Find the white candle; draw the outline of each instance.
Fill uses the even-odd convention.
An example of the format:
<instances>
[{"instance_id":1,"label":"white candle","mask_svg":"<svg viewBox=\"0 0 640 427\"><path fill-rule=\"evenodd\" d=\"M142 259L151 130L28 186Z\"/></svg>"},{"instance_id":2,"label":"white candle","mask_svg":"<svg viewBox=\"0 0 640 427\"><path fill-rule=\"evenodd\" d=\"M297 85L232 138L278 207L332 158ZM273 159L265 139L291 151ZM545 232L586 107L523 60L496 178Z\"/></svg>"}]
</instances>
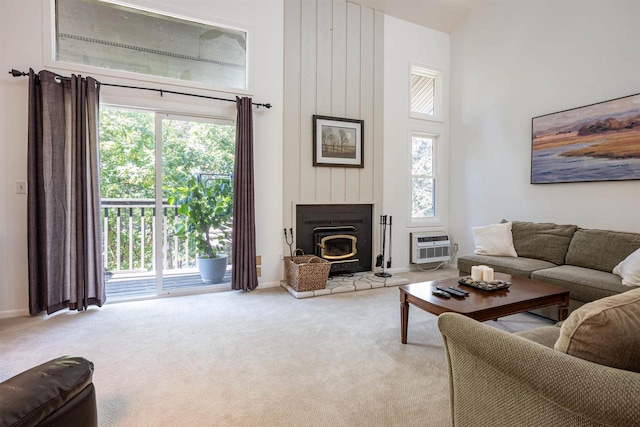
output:
<instances>
[{"instance_id":1,"label":"white candle","mask_svg":"<svg viewBox=\"0 0 640 427\"><path fill-rule=\"evenodd\" d=\"M472 266L471 271L471 277L473 281L478 281L482 280L483 274L483 268L480 266Z\"/></svg>"},{"instance_id":2,"label":"white candle","mask_svg":"<svg viewBox=\"0 0 640 427\"><path fill-rule=\"evenodd\" d=\"M482 270L482 280L485 282L492 282L494 279L494 271L491 267L485 266Z\"/></svg>"}]
</instances>

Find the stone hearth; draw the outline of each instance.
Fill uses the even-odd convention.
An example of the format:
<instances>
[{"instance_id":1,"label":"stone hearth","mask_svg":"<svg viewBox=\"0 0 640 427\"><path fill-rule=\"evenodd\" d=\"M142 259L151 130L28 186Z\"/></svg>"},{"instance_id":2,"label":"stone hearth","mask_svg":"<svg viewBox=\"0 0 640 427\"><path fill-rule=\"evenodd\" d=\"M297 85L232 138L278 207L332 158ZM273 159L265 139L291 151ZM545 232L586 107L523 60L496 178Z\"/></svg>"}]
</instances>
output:
<instances>
[{"instance_id":1,"label":"stone hearth","mask_svg":"<svg viewBox=\"0 0 640 427\"><path fill-rule=\"evenodd\" d=\"M293 296L298 299L341 293L386 287L398 286L409 283L409 279L398 276L394 276L387 278L376 277L373 272L360 272L352 274L354 276L342 275L334 276L327 281L326 289L311 291L306 291L298 292L288 285L286 280L281 280L281 286L285 288Z\"/></svg>"}]
</instances>

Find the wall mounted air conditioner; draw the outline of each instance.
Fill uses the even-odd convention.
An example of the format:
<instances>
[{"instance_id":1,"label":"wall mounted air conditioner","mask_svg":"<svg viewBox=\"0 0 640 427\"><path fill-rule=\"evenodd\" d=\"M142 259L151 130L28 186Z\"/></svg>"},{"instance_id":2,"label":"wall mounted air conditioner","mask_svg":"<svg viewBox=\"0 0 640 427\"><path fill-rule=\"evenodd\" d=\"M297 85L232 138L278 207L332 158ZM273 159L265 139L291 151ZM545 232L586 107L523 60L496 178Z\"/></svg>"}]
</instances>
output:
<instances>
[{"instance_id":1,"label":"wall mounted air conditioner","mask_svg":"<svg viewBox=\"0 0 640 427\"><path fill-rule=\"evenodd\" d=\"M450 261L450 251L451 243L448 235L443 232L417 232L410 233L411 251L411 263L416 264Z\"/></svg>"}]
</instances>

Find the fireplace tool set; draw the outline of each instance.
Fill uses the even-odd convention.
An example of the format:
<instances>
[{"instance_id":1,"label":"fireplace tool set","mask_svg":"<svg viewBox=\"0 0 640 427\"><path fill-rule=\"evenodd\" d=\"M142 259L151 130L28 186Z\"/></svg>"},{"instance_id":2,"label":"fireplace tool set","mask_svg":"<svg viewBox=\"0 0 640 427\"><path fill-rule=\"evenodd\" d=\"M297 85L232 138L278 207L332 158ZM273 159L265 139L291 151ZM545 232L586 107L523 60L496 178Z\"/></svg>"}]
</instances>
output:
<instances>
[{"instance_id":1,"label":"fireplace tool set","mask_svg":"<svg viewBox=\"0 0 640 427\"><path fill-rule=\"evenodd\" d=\"M287 229L285 227L284 232L285 241L289 248L290 252L290 256L293 257L294 251L293 252L293 247L294 241L295 243L293 229L291 228L289 229L291 241L289 241L289 238L287 233Z\"/></svg>"},{"instance_id":2,"label":"fireplace tool set","mask_svg":"<svg viewBox=\"0 0 640 427\"><path fill-rule=\"evenodd\" d=\"M380 252L376 259L376 267L382 267L382 271L375 273L375 276L380 277L387 278L393 275L385 271L385 266L386 264L386 268L391 268L392 262L392 258L391 254L392 248L392 216L380 215L380 221L379 223L380 227L381 245ZM386 238L387 230L387 224L389 227L389 257L385 264Z\"/></svg>"}]
</instances>

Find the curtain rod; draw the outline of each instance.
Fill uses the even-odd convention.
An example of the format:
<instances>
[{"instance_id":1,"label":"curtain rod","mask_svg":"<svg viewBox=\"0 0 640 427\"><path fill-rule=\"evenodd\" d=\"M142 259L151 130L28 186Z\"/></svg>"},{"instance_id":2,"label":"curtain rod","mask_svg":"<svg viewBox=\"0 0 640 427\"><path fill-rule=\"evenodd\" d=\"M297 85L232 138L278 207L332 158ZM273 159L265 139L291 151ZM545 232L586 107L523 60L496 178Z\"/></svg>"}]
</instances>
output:
<instances>
[{"instance_id":1,"label":"curtain rod","mask_svg":"<svg viewBox=\"0 0 640 427\"><path fill-rule=\"evenodd\" d=\"M164 93L167 93L195 97L209 99L224 101L229 102L236 102L235 100L224 98L202 95L200 95L182 92L168 90L152 88L134 86L105 83L99 83L104 86L107 86L124 88L150 91L159 92L162 97ZM19 71L13 68L9 73L14 77L28 76L30 74L23 72ZM269 109L273 106L269 103L256 103L252 102L252 104L258 107L264 107Z\"/></svg>"}]
</instances>

